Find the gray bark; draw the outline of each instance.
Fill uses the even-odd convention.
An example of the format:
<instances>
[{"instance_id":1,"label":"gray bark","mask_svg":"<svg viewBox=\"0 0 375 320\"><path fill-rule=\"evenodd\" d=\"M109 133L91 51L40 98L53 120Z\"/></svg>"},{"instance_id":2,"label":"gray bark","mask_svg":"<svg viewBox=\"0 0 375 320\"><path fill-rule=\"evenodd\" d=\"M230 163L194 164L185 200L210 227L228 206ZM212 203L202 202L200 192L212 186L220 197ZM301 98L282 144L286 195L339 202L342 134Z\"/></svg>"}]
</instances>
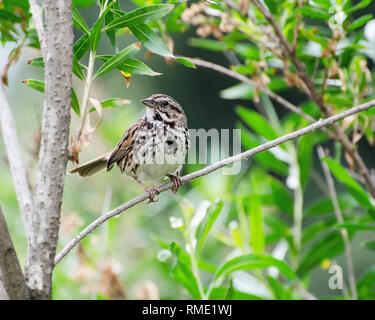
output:
<instances>
[{"instance_id":1,"label":"gray bark","mask_svg":"<svg viewBox=\"0 0 375 320\"><path fill-rule=\"evenodd\" d=\"M31 11L36 24L45 66L45 87L44 106L42 118L42 136L34 198L34 205L31 226L31 236L29 246L29 252L25 272L32 299L51 299L52 274L58 236L59 224L65 174L68 157L68 143L70 120L72 73L72 54L73 36L71 6L71 1L55 0L43 0L43 10L41 10L36 1L30 0Z\"/></svg>"},{"instance_id":2,"label":"gray bark","mask_svg":"<svg viewBox=\"0 0 375 320\"><path fill-rule=\"evenodd\" d=\"M0 208L0 294L4 299L8 298L13 300L17 299L27 299L27 289L25 279L17 257L6 223L5 218Z\"/></svg>"},{"instance_id":3,"label":"gray bark","mask_svg":"<svg viewBox=\"0 0 375 320\"><path fill-rule=\"evenodd\" d=\"M2 84L0 84L0 119L3 136L4 144L10 168L15 189L19 206L23 219L27 236L29 239L30 222L32 210L32 198L30 189L28 185L27 177L22 155L18 140L16 127L13 115L5 94L4 89Z\"/></svg>"}]
</instances>

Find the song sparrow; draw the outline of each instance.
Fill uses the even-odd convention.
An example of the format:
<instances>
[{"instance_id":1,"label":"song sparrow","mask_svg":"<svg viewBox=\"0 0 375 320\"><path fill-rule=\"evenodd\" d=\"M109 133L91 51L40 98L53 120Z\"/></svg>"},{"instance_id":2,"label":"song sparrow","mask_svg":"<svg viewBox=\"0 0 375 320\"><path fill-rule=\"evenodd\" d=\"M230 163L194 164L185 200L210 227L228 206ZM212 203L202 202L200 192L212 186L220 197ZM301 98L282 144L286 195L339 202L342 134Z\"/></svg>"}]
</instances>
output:
<instances>
[{"instance_id":1,"label":"song sparrow","mask_svg":"<svg viewBox=\"0 0 375 320\"><path fill-rule=\"evenodd\" d=\"M174 184L172 191L176 193L181 183L179 176L180 171L190 144L190 138L187 125L187 118L182 108L178 102L170 96L163 94L156 94L148 98L141 101L147 108L146 114L126 131L122 138L112 152L72 169L69 173L72 174L76 173L82 177L90 176L104 169L111 170L115 163L120 168L121 172L133 178L149 193L150 201L155 201L154 197L158 193L156 189L147 187L144 182L149 181L168 176Z\"/></svg>"}]
</instances>

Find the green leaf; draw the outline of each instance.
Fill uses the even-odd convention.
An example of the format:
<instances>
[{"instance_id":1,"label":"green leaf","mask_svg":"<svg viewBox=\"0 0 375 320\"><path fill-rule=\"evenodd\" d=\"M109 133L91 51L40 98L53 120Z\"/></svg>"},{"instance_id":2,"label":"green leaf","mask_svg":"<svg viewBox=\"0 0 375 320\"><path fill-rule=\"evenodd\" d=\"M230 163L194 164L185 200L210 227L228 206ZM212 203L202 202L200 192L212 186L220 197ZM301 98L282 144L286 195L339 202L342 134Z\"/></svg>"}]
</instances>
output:
<instances>
[{"instance_id":1,"label":"green leaf","mask_svg":"<svg viewBox=\"0 0 375 320\"><path fill-rule=\"evenodd\" d=\"M196 69L196 66L189 60L185 58L181 57L176 57L176 61L177 61L183 65L190 68Z\"/></svg>"},{"instance_id":2,"label":"green leaf","mask_svg":"<svg viewBox=\"0 0 375 320\"><path fill-rule=\"evenodd\" d=\"M44 67L44 64L43 57L39 57L32 59L28 61L28 64L35 67Z\"/></svg>"},{"instance_id":3,"label":"green leaf","mask_svg":"<svg viewBox=\"0 0 375 320\"><path fill-rule=\"evenodd\" d=\"M375 239L371 239L373 240L369 240L362 243L362 246L367 249L370 250L374 251L375 249Z\"/></svg>"},{"instance_id":4,"label":"green leaf","mask_svg":"<svg viewBox=\"0 0 375 320\"><path fill-rule=\"evenodd\" d=\"M74 5L72 8L72 14L73 24L75 28L89 35L90 33L90 31L85 21L78 11Z\"/></svg>"},{"instance_id":5,"label":"green leaf","mask_svg":"<svg viewBox=\"0 0 375 320\"><path fill-rule=\"evenodd\" d=\"M93 78L94 79L114 69L115 69L125 61L125 59L135 54L139 49L135 44L132 44L127 47L115 55L111 57L100 67L96 73Z\"/></svg>"},{"instance_id":6,"label":"green leaf","mask_svg":"<svg viewBox=\"0 0 375 320\"><path fill-rule=\"evenodd\" d=\"M218 52L222 52L228 50L228 45L224 42L210 39L198 38L189 38L188 40L188 44L193 47L196 47L212 51Z\"/></svg>"},{"instance_id":7,"label":"green leaf","mask_svg":"<svg viewBox=\"0 0 375 320\"><path fill-rule=\"evenodd\" d=\"M294 207L293 200L285 184L280 183L277 179L273 178L270 178L270 185L272 194L276 204L281 210L281 211L290 215L293 215L293 209Z\"/></svg>"},{"instance_id":8,"label":"green leaf","mask_svg":"<svg viewBox=\"0 0 375 320\"><path fill-rule=\"evenodd\" d=\"M161 18L173 9L173 5L165 4L156 4L138 8L128 13L124 13L122 16L115 19L109 23L106 27L107 31L114 28L117 29L142 24L149 21L154 20Z\"/></svg>"},{"instance_id":9,"label":"green leaf","mask_svg":"<svg viewBox=\"0 0 375 320\"><path fill-rule=\"evenodd\" d=\"M106 29L106 34L112 46L116 51L117 49L116 31L116 29ZM106 27L114 18L114 16L113 12L109 11L105 17L105 23Z\"/></svg>"},{"instance_id":10,"label":"green leaf","mask_svg":"<svg viewBox=\"0 0 375 320\"><path fill-rule=\"evenodd\" d=\"M373 18L373 15L371 14L367 14L357 19L345 29L349 32L363 26L364 25Z\"/></svg>"},{"instance_id":11,"label":"green leaf","mask_svg":"<svg viewBox=\"0 0 375 320\"><path fill-rule=\"evenodd\" d=\"M272 153L268 151L264 151L253 156L254 159L265 167L275 172L284 176L288 175L288 165L284 162L281 161L275 157ZM243 145L246 149L250 149L256 147L262 143L258 137L246 129L241 127L241 141Z\"/></svg>"},{"instance_id":12,"label":"green leaf","mask_svg":"<svg viewBox=\"0 0 375 320\"><path fill-rule=\"evenodd\" d=\"M249 206L250 226L250 243L255 253L262 253L264 249L264 240L263 221L262 217L260 196L252 193L249 198Z\"/></svg>"},{"instance_id":13,"label":"green leaf","mask_svg":"<svg viewBox=\"0 0 375 320\"><path fill-rule=\"evenodd\" d=\"M263 116L256 112L250 109L241 106L237 106L236 111L243 121L258 134L264 137L268 140L272 140L277 139L278 135L276 131Z\"/></svg>"},{"instance_id":14,"label":"green leaf","mask_svg":"<svg viewBox=\"0 0 375 320\"><path fill-rule=\"evenodd\" d=\"M22 22L22 19L16 15L6 10L1 10L0 8L0 19L3 20L19 23Z\"/></svg>"},{"instance_id":15,"label":"green leaf","mask_svg":"<svg viewBox=\"0 0 375 320\"><path fill-rule=\"evenodd\" d=\"M79 118L80 116L80 106L75 90L72 88L71 102L71 106L75 113L76 113Z\"/></svg>"},{"instance_id":16,"label":"green leaf","mask_svg":"<svg viewBox=\"0 0 375 320\"><path fill-rule=\"evenodd\" d=\"M79 63L75 57L73 57L73 68L72 70L73 72L79 79L84 80L85 78L84 73L83 75L82 69Z\"/></svg>"},{"instance_id":17,"label":"green leaf","mask_svg":"<svg viewBox=\"0 0 375 320\"><path fill-rule=\"evenodd\" d=\"M140 24L135 26L129 26L129 28L133 34L146 48L152 52L163 56L168 57L174 58L174 55L170 51L166 44L164 42L151 28L144 24Z\"/></svg>"},{"instance_id":18,"label":"green leaf","mask_svg":"<svg viewBox=\"0 0 375 320\"><path fill-rule=\"evenodd\" d=\"M321 6L328 11L332 6L332 4L330 0L313 0L313 2L314 2Z\"/></svg>"},{"instance_id":19,"label":"green leaf","mask_svg":"<svg viewBox=\"0 0 375 320\"><path fill-rule=\"evenodd\" d=\"M314 240L316 236L320 235L321 232L326 231L330 229L336 224L337 220L335 217L333 218L328 218L322 219L316 222L311 224L308 226L304 228L302 238L302 244L304 245L308 243L309 241Z\"/></svg>"},{"instance_id":20,"label":"green leaf","mask_svg":"<svg viewBox=\"0 0 375 320\"><path fill-rule=\"evenodd\" d=\"M368 6L372 1L373 0L363 0L359 2L359 3L352 7L347 10L347 13L351 13L356 11L360 9L362 9Z\"/></svg>"},{"instance_id":21,"label":"green leaf","mask_svg":"<svg viewBox=\"0 0 375 320\"><path fill-rule=\"evenodd\" d=\"M231 273L238 270L247 270L262 269L267 268L272 266L277 268L283 275L292 280L296 278L296 276L294 272L289 265L282 261L274 258L271 256L260 254L248 254L236 257L224 263L220 268L216 274L214 279L220 283L220 279L226 277Z\"/></svg>"},{"instance_id":22,"label":"green leaf","mask_svg":"<svg viewBox=\"0 0 375 320\"><path fill-rule=\"evenodd\" d=\"M341 253L344 249L344 245L342 239L341 232L335 231L326 235L321 238L316 242L307 250L305 252L301 260L297 270L297 275L304 276L308 272L318 265L323 260L335 257Z\"/></svg>"},{"instance_id":23,"label":"green leaf","mask_svg":"<svg viewBox=\"0 0 375 320\"><path fill-rule=\"evenodd\" d=\"M330 170L333 174L337 180L345 185L349 193L356 199L359 204L368 209L372 209L373 207L370 200L369 196L365 190L354 180L340 164L333 159L329 158L322 159L326 162Z\"/></svg>"},{"instance_id":24,"label":"green leaf","mask_svg":"<svg viewBox=\"0 0 375 320\"><path fill-rule=\"evenodd\" d=\"M89 36L86 34L84 34L81 38L77 40L73 47L74 57L78 61L85 55L89 48Z\"/></svg>"},{"instance_id":25,"label":"green leaf","mask_svg":"<svg viewBox=\"0 0 375 320\"><path fill-rule=\"evenodd\" d=\"M130 101L125 99L117 98L112 98L101 102L102 108L114 108L122 106L130 103Z\"/></svg>"},{"instance_id":26,"label":"green leaf","mask_svg":"<svg viewBox=\"0 0 375 320\"><path fill-rule=\"evenodd\" d=\"M348 221L337 225L338 228L344 228L348 230L349 231L353 231L364 230L375 231L375 225L366 223L360 221L356 221Z\"/></svg>"},{"instance_id":27,"label":"green leaf","mask_svg":"<svg viewBox=\"0 0 375 320\"><path fill-rule=\"evenodd\" d=\"M157 76L162 74L154 71L149 67L141 61L133 58L126 58L121 64L116 67L118 69L126 73L133 74L147 75L152 76ZM104 61L107 61L111 57L109 56L97 56Z\"/></svg>"},{"instance_id":28,"label":"green leaf","mask_svg":"<svg viewBox=\"0 0 375 320\"><path fill-rule=\"evenodd\" d=\"M254 91L253 87L252 87L247 84L243 83L239 83L229 88L220 91L220 97L223 99L230 99L228 100L235 99L253 99L254 95Z\"/></svg>"},{"instance_id":29,"label":"green leaf","mask_svg":"<svg viewBox=\"0 0 375 320\"><path fill-rule=\"evenodd\" d=\"M303 14L301 15L314 19L316 19L328 21L330 18L331 17L330 14L320 8L307 6L306 5L302 7L297 10Z\"/></svg>"},{"instance_id":30,"label":"green leaf","mask_svg":"<svg viewBox=\"0 0 375 320\"><path fill-rule=\"evenodd\" d=\"M358 298L362 300L367 300L369 299L374 300L375 297L373 287L374 289L375 283L375 266L372 266L372 267L368 269L362 277L357 283Z\"/></svg>"},{"instance_id":31,"label":"green leaf","mask_svg":"<svg viewBox=\"0 0 375 320\"><path fill-rule=\"evenodd\" d=\"M311 203L307 206L304 212L304 215L318 215L331 213L335 212L333 207L331 198L327 196L319 199L317 199ZM341 211L342 210L343 211L347 209L351 209L355 207L357 204L355 200L349 195L345 193L344 194L338 195L338 199Z\"/></svg>"},{"instance_id":32,"label":"green leaf","mask_svg":"<svg viewBox=\"0 0 375 320\"><path fill-rule=\"evenodd\" d=\"M197 241L196 249L197 251L197 255L199 255L201 251L205 241L214 223L222 210L223 206L223 201L217 201L216 203L209 208L208 209L203 221L200 224L197 228L195 233L195 237Z\"/></svg>"},{"instance_id":33,"label":"green leaf","mask_svg":"<svg viewBox=\"0 0 375 320\"><path fill-rule=\"evenodd\" d=\"M44 82L44 81L37 80L31 79L27 79L22 81L23 83L31 88L32 88L40 92L44 92L45 87Z\"/></svg>"},{"instance_id":34,"label":"green leaf","mask_svg":"<svg viewBox=\"0 0 375 320\"><path fill-rule=\"evenodd\" d=\"M190 256L175 242L173 242L170 247L170 251L175 255L176 260L172 268L171 272L174 279L187 289L188 292L196 299L200 299L202 298L199 291L198 286L198 282L194 275L194 274L191 270L191 263Z\"/></svg>"},{"instance_id":35,"label":"green leaf","mask_svg":"<svg viewBox=\"0 0 375 320\"><path fill-rule=\"evenodd\" d=\"M109 11L113 3L114 2L110 2L107 7L106 9L101 15L95 23L92 29L90 36L90 47L92 52L96 52L96 50L99 44L101 37L102 31L103 21L105 17Z\"/></svg>"},{"instance_id":36,"label":"green leaf","mask_svg":"<svg viewBox=\"0 0 375 320\"><path fill-rule=\"evenodd\" d=\"M97 1L95 0L73 0L73 5L76 7L88 7L93 5L97 3Z\"/></svg>"},{"instance_id":37,"label":"green leaf","mask_svg":"<svg viewBox=\"0 0 375 320\"><path fill-rule=\"evenodd\" d=\"M298 148L298 161L300 173L300 180L302 187L305 187L309 179L313 161L313 155L314 139L315 135L313 134L307 134L299 139Z\"/></svg>"}]
</instances>

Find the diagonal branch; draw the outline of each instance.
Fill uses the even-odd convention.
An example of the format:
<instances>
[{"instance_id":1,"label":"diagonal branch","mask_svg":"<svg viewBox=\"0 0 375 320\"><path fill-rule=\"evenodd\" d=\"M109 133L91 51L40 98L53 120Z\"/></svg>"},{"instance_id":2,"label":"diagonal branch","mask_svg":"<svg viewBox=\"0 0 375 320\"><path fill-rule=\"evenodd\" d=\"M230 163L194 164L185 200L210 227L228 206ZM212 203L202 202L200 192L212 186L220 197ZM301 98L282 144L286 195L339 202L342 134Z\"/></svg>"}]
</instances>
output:
<instances>
[{"instance_id":1,"label":"diagonal branch","mask_svg":"<svg viewBox=\"0 0 375 320\"><path fill-rule=\"evenodd\" d=\"M24 223L27 237L29 238L30 234L30 225L32 209L33 205L31 192L28 184L26 171L23 162L23 158L19 144L15 122L13 115L5 94L3 85L0 83L0 119L4 143L10 168L20 210Z\"/></svg>"},{"instance_id":2,"label":"diagonal branch","mask_svg":"<svg viewBox=\"0 0 375 320\"><path fill-rule=\"evenodd\" d=\"M238 80L251 86L261 91L268 96L283 106L287 109L299 115L309 122L312 123L316 122L317 120L305 113L299 108L293 104L276 93L272 92L271 90L266 87L260 86L256 83L247 77L241 74L229 69L219 65L197 58L185 57L197 66L199 66L216 71ZM326 128L324 127L320 129L332 139L336 139L335 135Z\"/></svg>"},{"instance_id":3,"label":"diagonal branch","mask_svg":"<svg viewBox=\"0 0 375 320\"><path fill-rule=\"evenodd\" d=\"M375 99L366 103L357 106L338 114L323 120L322 119L306 127L280 137L274 140L270 141L237 155L227 158L208 166L203 169L181 177L181 181L184 183L189 181L206 175L219 169L239 161L248 159L256 154L273 148L284 142L300 137L314 131L322 128L351 115L367 110L375 106ZM144 193L106 213L93 222L72 239L55 258L55 265L59 263L77 244L91 232L108 220L113 217L140 203L149 198L149 193ZM159 193L163 192L171 188L174 184L171 182L158 186L156 189Z\"/></svg>"},{"instance_id":4,"label":"diagonal branch","mask_svg":"<svg viewBox=\"0 0 375 320\"><path fill-rule=\"evenodd\" d=\"M9 233L4 215L0 208L0 270L1 280L3 284L5 290L7 294L11 300L24 300L28 298L26 284L24 276L18 260L16 254L13 244L12 240Z\"/></svg>"},{"instance_id":5,"label":"diagonal branch","mask_svg":"<svg viewBox=\"0 0 375 320\"><path fill-rule=\"evenodd\" d=\"M273 28L279 40L279 43L285 55L289 57L296 69L298 75L305 85L307 93L314 102L318 105L325 117L329 117L333 115L333 111L324 102L323 96L319 93L313 81L308 75L304 66L297 56L292 46L285 37L279 26L274 19L271 13L263 3L258 0L252 0L255 6L261 11L263 15ZM372 197L375 198L375 181L372 177L369 170L358 152L355 145L352 144L341 128L337 125L333 123L332 127L335 133L336 138L335 140L339 141L345 150L352 158L359 172L364 177L368 189Z\"/></svg>"}]
</instances>

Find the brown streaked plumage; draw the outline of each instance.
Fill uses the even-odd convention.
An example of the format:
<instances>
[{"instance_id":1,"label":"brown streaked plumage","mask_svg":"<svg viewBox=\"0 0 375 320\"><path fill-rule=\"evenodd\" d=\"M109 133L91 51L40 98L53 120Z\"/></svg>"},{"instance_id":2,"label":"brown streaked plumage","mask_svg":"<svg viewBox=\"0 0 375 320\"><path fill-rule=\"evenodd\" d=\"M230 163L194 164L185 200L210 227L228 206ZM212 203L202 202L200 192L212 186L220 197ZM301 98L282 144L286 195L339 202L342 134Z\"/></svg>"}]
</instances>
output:
<instances>
[{"instance_id":1,"label":"brown streaked plumage","mask_svg":"<svg viewBox=\"0 0 375 320\"><path fill-rule=\"evenodd\" d=\"M115 148L110 153L88 162L71 170L70 175L75 173L83 177L90 176L104 169L111 170L115 164L120 168L121 172L135 179L150 195L150 201L154 201L156 190L146 186L144 182L167 176L173 181L175 185L171 190L176 193L181 183L178 175L180 171L190 144L190 139L187 124L187 119L183 110L179 103L170 96L162 94L154 94L150 98L140 101L148 107L145 116L132 125L125 133Z\"/></svg>"}]
</instances>

